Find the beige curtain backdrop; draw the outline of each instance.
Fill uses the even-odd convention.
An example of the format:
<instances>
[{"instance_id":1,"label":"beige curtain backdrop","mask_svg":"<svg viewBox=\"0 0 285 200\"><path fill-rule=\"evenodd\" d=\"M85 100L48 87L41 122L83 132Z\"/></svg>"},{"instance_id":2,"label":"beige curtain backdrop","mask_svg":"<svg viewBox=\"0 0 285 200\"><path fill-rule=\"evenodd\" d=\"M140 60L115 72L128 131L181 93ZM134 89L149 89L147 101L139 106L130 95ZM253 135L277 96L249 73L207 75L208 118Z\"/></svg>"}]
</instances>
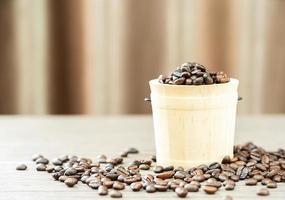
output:
<instances>
[{"instance_id":1,"label":"beige curtain backdrop","mask_svg":"<svg viewBox=\"0 0 285 200\"><path fill-rule=\"evenodd\" d=\"M240 79L240 94L244 99L239 105L239 113L285 113L285 36L285 1L281 0L215 0L100 0L0 0L0 114L112 114L149 113L151 107L142 100L149 95L148 80L156 77L161 73L167 73L186 61L197 61L207 66L212 70L223 70L232 76Z\"/></svg>"}]
</instances>

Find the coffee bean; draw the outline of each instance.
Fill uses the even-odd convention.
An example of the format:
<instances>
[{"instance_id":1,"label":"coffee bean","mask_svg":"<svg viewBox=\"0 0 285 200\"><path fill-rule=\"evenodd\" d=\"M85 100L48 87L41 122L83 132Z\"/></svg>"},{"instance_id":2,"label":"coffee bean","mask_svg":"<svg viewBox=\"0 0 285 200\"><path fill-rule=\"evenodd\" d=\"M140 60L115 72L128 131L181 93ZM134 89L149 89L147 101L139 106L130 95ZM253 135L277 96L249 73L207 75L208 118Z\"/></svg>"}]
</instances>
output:
<instances>
[{"instance_id":1,"label":"coffee bean","mask_svg":"<svg viewBox=\"0 0 285 200\"><path fill-rule=\"evenodd\" d=\"M105 180L107 181L102 181L102 184L108 188L112 188L114 183L114 182L110 180Z\"/></svg>"},{"instance_id":2,"label":"coffee bean","mask_svg":"<svg viewBox=\"0 0 285 200\"><path fill-rule=\"evenodd\" d=\"M182 197L182 198L187 196L188 192L187 189L186 189L182 187L177 187L175 190L176 193L178 197Z\"/></svg>"},{"instance_id":3,"label":"coffee bean","mask_svg":"<svg viewBox=\"0 0 285 200\"><path fill-rule=\"evenodd\" d=\"M116 181L115 181L113 185L113 189L120 190L126 189L125 188L125 187L124 183L123 183Z\"/></svg>"},{"instance_id":4,"label":"coffee bean","mask_svg":"<svg viewBox=\"0 0 285 200\"><path fill-rule=\"evenodd\" d=\"M193 79L193 84L196 85L202 85L204 81L203 77L200 77L196 78L194 81Z\"/></svg>"},{"instance_id":5,"label":"coffee bean","mask_svg":"<svg viewBox=\"0 0 285 200\"><path fill-rule=\"evenodd\" d=\"M205 180L205 176L203 175L195 175L193 178L194 181L203 182Z\"/></svg>"},{"instance_id":6,"label":"coffee bean","mask_svg":"<svg viewBox=\"0 0 285 200\"><path fill-rule=\"evenodd\" d=\"M197 185L193 184L187 184L183 187L185 188L189 191L187 192L198 192L199 191L199 187Z\"/></svg>"},{"instance_id":7,"label":"coffee bean","mask_svg":"<svg viewBox=\"0 0 285 200\"><path fill-rule=\"evenodd\" d=\"M59 166L63 164L62 160L61 160L57 158L53 160L52 163L54 165Z\"/></svg>"},{"instance_id":8,"label":"coffee bean","mask_svg":"<svg viewBox=\"0 0 285 200\"><path fill-rule=\"evenodd\" d=\"M191 78L187 78L185 82L186 85L192 85L193 84L193 80Z\"/></svg>"},{"instance_id":9,"label":"coffee bean","mask_svg":"<svg viewBox=\"0 0 285 200\"><path fill-rule=\"evenodd\" d=\"M139 169L144 170L149 170L150 166L145 164L141 164L139 167Z\"/></svg>"},{"instance_id":10,"label":"coffee bean","mask_svg":"<svg viewBox=\"0 0 285 200\"><path fill-rule=\"evenodd\" d=\"M45 165L49 163L49 160L45 158L41 157L40 157L36 160L36 164L45 164Z\"/></svg>"},{"instance_id":11,"label":"coffee bean","mask_svg":"<svg viewBox=\"0 0 285 200\"><path fill-rule=\"evenodd\" d=\"M168 179L172 177L173 177L174 173L173 171L166 171L168 172L163 172L155 176L158 178L164 179Z\"/></svg>"},{"instance_id":12,"label":"coffee bean","mask_svg":"<svg viewBox=\"0 0 285 200\"><path fill-rule=\"evenodd\" d=\"M68 178L64 181L65 185L69 186L67 187L73 187L76 183L77 185L78 180L74 178Z\"/></svg>"},{"instance_id":13,"label":"coffee bean","mask_svg":"<svg viewBox=\"0 0 285 200\"><path fill-rule=\"evenodd\" d=\"M41 163L36 165L36 170L39 171L45 171L46 169L46 165Z\"/></svg>"},{"instance_id":14,"label":"coffee bean","mask_svg":"<svg viewBox=\"0 0 285 200\"><path fill-rule=\"evenodd\" d=\"M178 78L172 82L176 85L183 85L184 84L186 79L183 77L179 78Z\"/></svg>"},{"instance_id":15,"label":"coffee bean","mask_svg":"<svg viewBox=\"0 0 285 200\"><path fill-rule=\"evenodd\" d=\"M257 193L257 195L262 196L268 196L270 194L268 189L264 188L260 189Z\"/></svg>"},{"instance_id":16,"label":"coffee bean","mask_svg":"<svg viewBox=\"0 0 285 200\"><path fill-rule=\"evenodd\" d=\"M133 191L137 191L141 190L143 186L141 182L135 182L130 185L130 186Z\"/></svg>"},{"instance_id":17,"label":"coffee bean","mask_svg":"<svg viewBox=\"0 0 285 200\"><path fill-rule=\"evenodd\" d=\"M262 185L266 185L271 182L272 182L272 180L268 178L266 178L262 180L261 183Z\"/></svg>"},{"instance_id":18,"label":"coffee bean","mask_svg":"<svg viewBox=\"0 0 285 200\"><path fill-rule=\"evenodd\" d=\"M177 171L176 173L175 171L174 178L179 179L184 179L187 175L187 173L183 171Z\"/></svg>"},{"instance_id":19,"label":"coffee bean","mask_svg":"<svg viewBox=\"0 0 285 200\"><path fill-rule=\"evenodd\" d=\"M257 180L253 178L249 178L251 179L247 179L245 182L245 184L249 186L253 186L257 184Z\"/></svg>"},{"instance_id":20,"label":"coffee bean","mask_svg":"<svg viewBox=\"0 0 285 200\"><path fill-rule=\"evenodd\" d=\"M163 192L167 191L168 187L167 185L163 185L155 184L154 186L158 192L159 191Z\"/></svg>"},{"instance_id":21,"label":"coffee bean","mask_svg":"<svg viewBox=\"0 0 285 200\"><path fill-rule=\"evenodd\" d=\"M233 197L229 195L225 196L224 200L233 200Z\"/></svg>"},{"instance_id":22,"label":"coffee bean","mask_svg":"<svg viewBox=\"0 0 285 200\"><path fill-rule=\"evenodd\" d=\"M58 178L58 179L60 182L64 182L68 177L69 176L65 176L63 175Z\"/></svg>"},{"instance_id":23,"label":"coffee bean","mask_svg":"<svg viewBox=\"0 0 285 200\"><path fill-rule=\"evenodd\" d=\"M221 182L217 181L212 181L208 182L204 185L209 186L219 188L222 186Z\"/></svg>"},{"instance_id":24,"label":"coffee bean","mask_svg":"<svg viewBox=\"0 0 285 200\"><path fill-rule=\"evenodd\" d=\"M70 167L71 168L66 169L65 174L67 176L71 176L76 174L77 172L78 171L74 168Z\"/></svg>"},{"instance_id":25,"label":"coffee bean","mask_svg":"<svg viewBox=\"0 0 285 200\"><path fill-rule=\"evenodd\" d=\"M58 172L62 170L63 168L60 166L56 166L54 169L55 172Z\"/></svg>"},{"instance_id":26,"label":"coffee bean","mask_svg":"<svg viewBox=\"0 0 285 200\"><path fill-rule=\"evenodd\" d=\"M112 190L110 193L110 196L113 198L122 198L122 193L116 190Z\"/></svg>"},{"instance_id":27,"label":"coffee bean","mask_svg":"<svg viewBox=\"0 0 285 200\"><path fill-rule=\"evenodd\" d=\"M240 176L236 175L233 175L229 178L232 180L236 182L240 180Z\"/></svg>"},{"instance_id":28,"label":"coffee bean","mask_svg":"<svg viewBox=\"0 0 285 200\"><path fill-rule=\"evenodd\" d=\"M154 185L152 184L148 184L146 187L146 192L148 193L152 193L156 192L156 189Z\"/></svg>"},{"instance_id":29,"label":"coffee bean","mask_svg":"<svg viewBox=\"0 0 285 200\"><path fill-rule=\"evenodd\" d=\"M270 189L274 188L277 188L277 183L272 181L273 182L269 182L267 185L267 188L272 188Z\"/></svg>"},{"instance_id":30,"label":"coffee bean","mask_svg":"<svg viewBox=\"0 0 285 200\"><path fill-rule=\"evenodd\" d=\"M198 186L200 189L201 185L200 182L196 181L191 181L190 184Z\"/></svg>"},{"instance_id":31,"label":"coffee bean","mask_svg":"<svg viewBox=\"0 0 285 200\"><path fill-rule=\"evenodd\" d=\"M158 165L159 166L154 166L156 167L152 170L156 173L160 173L164 171L164 168L163 167Z\"/></svg>"},{"instance_id":32,"label":"coffee bean","mask_svg":"<svg viewBox=\"0 0 285 200\"><path fill-rule=\"evenodd\" d=\"M54 167L49 165L47 167L46 165L46 170L48 173L52 173L54 171Z\"/></svg>"},{"instance_id":33,"label":"coffee bean","mask_svg":"<svg viewBox=\"0 0 285 200\"><path fill-rule=\"evenodd\" d=\"M106 186L100 185L102 186L99 186L98 190L98 194L101 195L107 195L108 193L108 188Z\"/></svg>"},{"instance_id":34,"label":"coffee bean","mask_svg":"<svg viewBox=\"0 0 285 200\"><path fill-rule=\"evenodd\" d=\"M265 177L259 174L257 174L252 177L259 182L263 180L264 178Z\"/></svg>"},{"instance_id":35,"label":"coffee bean","mask_svg":"<svg viewBox=\"0 0 285 200\"><path fill-rule=\"evenodd\" d=\"M127 149L128 154L138 154L139 153L138 149L137 149L133 147L129 147L131 148Z\"/></svg>"},{"instance_id":36,"label":"coffee bean","mask_svg":"<svg viewBox=\"0 0 285 200\"><path fill-rule=\"evenodd\" d=\"M229 190L227 191L231 190L234 190L235 186L234 184L226 184L225 186L225 190Z\"/></svg>"},{"instance_id":37,"label":"coffee bean","mask_svg":"<svg viewBox=\"0 0 285 200\"><path fill-rule=\"evenodd\" d=\"M98 189L101 185L101 181L93 180L94 181L90 181L88 184L89 187L93 189Z\"/></svg>"},{"instance_id":38,"label":"coffee bean","mask_svg":"<svg viewBox=\"0 0 285 200\"><path fill-rule=\"evenodd\" d=\"M204 186L203 190L208 194L212 194L216 193L218 189L216 188L218 187L208 186Z\"/></svg>"},{"instance_id":39,"label":"coffee bean","mask_svg":"<svg viewBox=\"0 0 285 200\"><path fill-rule=\"evenodd\" d=\"M26 170L27 168L28 167L24 164L21 164L17 166L16 169L17 170Z\"/></svg>"},{"instance_id":40,"label":"coffee bean","mask_svg":"<svg viewBox=\"0 0 285 200\"><path fill-rule=\"evenodd\" d=\"M107 158L106 155L102 155L104 154L97 156L97 159L99 163L106 163Z\"/></svg>"},{"instance_id":41,"label":"coffee bean","mask_svg":"<svg viewBox=\"0 0 285 200\"><path fill-rule=\"evenodd\" d=\"M36 161L38 159L43 157L41 154L37 153L38 154L34 154L32 157L32 161Z\"/></svg>"}]
</instances>

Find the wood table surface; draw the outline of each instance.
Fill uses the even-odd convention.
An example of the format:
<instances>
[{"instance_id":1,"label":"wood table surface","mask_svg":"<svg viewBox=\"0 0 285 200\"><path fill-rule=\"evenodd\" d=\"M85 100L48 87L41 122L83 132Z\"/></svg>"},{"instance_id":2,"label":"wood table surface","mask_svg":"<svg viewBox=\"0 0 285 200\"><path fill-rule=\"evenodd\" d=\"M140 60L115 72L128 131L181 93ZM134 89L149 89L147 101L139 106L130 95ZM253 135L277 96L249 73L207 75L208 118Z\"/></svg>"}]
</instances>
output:
<instances>
[{"instance_id":1,"label":"wood table surface","mask_svg":"<svg viewBox=\"0 0 285 200\"><path fill-rule=\"evenodd\" d=\"M72 188L68 188L63 184L52 179L50 174L43 172L36 172L34 163L31 160L31 156L36 153L40 153L50 159L65 154L72 154L95 159L97 155L103 153L109 156L115 156L128 147L136 147L140 150L140 154L129 156L126 163L136 158L143 159L149 159L154 152L154 142L152 121L151 116L127 116L105 117L65 116L46 116L42 117L20 116L0 116L0 199L7 200L19 199L20 200L35 200L48 199L53 200L90 199L108 199L111 197L102 197L98 195L96 190L91 189L85 185L80 183ZM237 127L235 143L241 144L250 141L262 146L269 150L273 150L285 147L285 115L267 115L265 116L247 116L239 117L237 121ZM270 190L271 195L267 197L261 197L256 195L256 191L263 186L244 186L244 182L240 182L234 191L226 191L222 188L214 195L208 195L201 191L197 193L189 193L186 199L223 199L227 195L231 195L235 200L242 199L285 199L285 183L280 183L278 188ZM144 191L136 192L132 192L128 189L123 191L123 199L179 199L174 192L157 192L153 194L149 194ZM19 163L26 163L29 169L25 171L16 171L15 168Z\"/></svg>"}]
</instances>

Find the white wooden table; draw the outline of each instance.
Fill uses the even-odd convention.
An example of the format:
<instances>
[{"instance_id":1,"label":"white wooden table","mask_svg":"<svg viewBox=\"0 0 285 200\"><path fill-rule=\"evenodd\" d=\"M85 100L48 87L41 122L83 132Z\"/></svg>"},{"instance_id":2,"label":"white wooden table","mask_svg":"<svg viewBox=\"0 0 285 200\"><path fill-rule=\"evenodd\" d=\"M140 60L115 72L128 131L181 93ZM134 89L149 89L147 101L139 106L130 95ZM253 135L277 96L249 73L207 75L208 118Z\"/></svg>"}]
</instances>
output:
<instances>
[{"instance_id":1,"label":"white wooden table","mask_svg":"<svg viewBox=\"0 0 285 200\"><path fill-rule=\"evenodd\" d=\"M49 117L9 116L2 116L0 119L0 199L7 200L19 199L24 200L35 200L48 199L55 200L59 199L63 200L78 199L107 199L110 197L102 197L98 196L97 191L91 189L85 185L79 184L72 188L68 188L60 182L53 181L50 174L43 172L36 172L34 163L31 160L31 156L35 153L41 153L50 159L63 154L75 154L79 156L94 158L99 154L104 153L111 156L117 155L123 150L130 146L137 147L141 152L139 155L129 156L129 161L135 158L148 159L154 152L154 145L152 121L150 116L99 117L89 117L77 116L69 117L65 116ZM278 115L276 116L248 116L239 118L237 124L236 143L243 143L248 141L252 141L270 150L276 149L280 147L285 148L285 116ZM285 183L281 183L277 189L270 190L271 195L267 197L260 197L256 195L256 191L262 186L244 186L244 183L239 183L234 191L226 191L222 188L214 195L207 195L202 191L195 193L189 193L187 199L223 199L228 193L236 199L285 199ZM129 190L123 190L124 199L145 199L149 198L158 199L177 199L176 194L172 192L148 194L143 191L137 192L132 192ZM22 162L28 165L28 171L16 171L15 166Z\"/></svg>"}]
</instances>

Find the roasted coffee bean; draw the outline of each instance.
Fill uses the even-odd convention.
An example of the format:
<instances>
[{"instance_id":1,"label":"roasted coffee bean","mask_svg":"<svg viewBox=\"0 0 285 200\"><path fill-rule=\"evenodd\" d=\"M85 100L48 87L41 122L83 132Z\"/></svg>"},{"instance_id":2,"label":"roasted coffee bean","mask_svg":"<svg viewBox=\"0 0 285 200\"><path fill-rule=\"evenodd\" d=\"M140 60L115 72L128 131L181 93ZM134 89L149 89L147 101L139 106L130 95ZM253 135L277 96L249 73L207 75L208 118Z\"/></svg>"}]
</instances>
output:
<instances>
[{"instance_id":1,"label":"roasted coffee bean","mask_svg":"<svg viewBox=\"0 0 285 200\"><path fill-rule=\"evenodd\" d=\"M187 173L183 171L177 171L176 173L175 171L174 178L179 179L184 179L187 175Z\"/></svg>"},{"instance_id":2,"label":"roasted coffee bean","mask_svg":"<svg viewBox=\"0 0 285 200\"><path fill-rule=\"evenodd\" d=\"M60 166L55 166L54 171L57 172L61 171L63 168Z\"/></svg>"},{"instance_id":3,"label":"roasted coffee bean","mask_svg":"<svg viewBox=\"0 0 285 200\"><path fill-rule=\"evenodd\" d=\"M154 185L152 184L148 184L146 187L146 192L148 193L152 193L156 192L156 189Z\"/></svg>"},{"instance_id":4,"label":"roasted coffee bean","mask_svg":"<svg viewBox=\"0 0 285 200\"><path fill-rule=\"evenodd\" d=\"M54 171L54 167L49 165L47 167L46 165L46 170L48 173L52 173Z\"/></svg>"},{"instance_id":5,"label":"roasted coffee bean","mask_svg":"<svg viewBox=\"0 0 285 200\"><path fill-rule=\"evenodd\" d=\"M66 169L65 174L67 176L71 176L76 174L77 172L78 171L74 168L70 167L71 168Z\"/></svg>"},{"instance_id":6,"label":"roasted coffee bean","mask_svg":"<svg viewBox=\"0 0 285 200\"><path fill-rule=\"evenodd\" d=\"M192 177L194 181L203 182L205 180L205 176L203 175L196 175Z\"/></svg>"},{"instance_id":7,"label":"roasted coffee bean","mask_svg":"<svg viewBox=\"0 0 285 200\"><path fill-rule=\"evenodd\" d=\"M168 179L172 177L173 177L174 173L174 171L165 171L167 172L163 172L155 176L158 178L164 179Z\"/></svg>"},{"instance_id":8,"label":"roasted coffee bean","mask_svg":"<svg viewBox=\"0 0 285 200\"><path fill-rule=\"evenodd\" d=\"M138 154L139 153L138 149L137 149L133 147L129 147L131 148L127 149L128 154Z\"/></svg>"},{"instance_id":9,"label":"roasted coffee bean","mask_svg":"<svg viewBox=\"0 0 285 200\"><path fill-rule=\"evenodd\" d=\"M132 183L137 182L135 181L139 181L134 177L125 177L124 182L129 185Z\"/></svg>"},{"instance_id":10,"label":"roasted coffee bean","mask_svg":"<svg viewBox=\"0 0 285 200\"><path fill-rule=\"evenodd\" d=\"M269 182L267 185L267 188L277 188L277 183L272 181L273 182Z\"/></svg>"},{"instance_id":11,"label":"roasted coffee bean","mask_svg":"<svg viewBox=\"0 0 285 200\"><path fill-rule=\"evenodd\" d=\"M266 178L262 180L261 183L262 185L266 185L271 182L272 182L272 180L268 178Z\"/></svg>"},{"instance_id":12,"label":"roasted coffee bean","mask_svg":"<svg viewBox=\"0 0 285 200\"><path fill-rule=\"evenodd\" d=\"M198 192L199 191L199 187L197 185L193 184L187 184L183 187L185 188L189 191L187 192Z\"/></svg>"},{"instance_id":13,"label":"roasted coffee bean","mask_svg":"<svg viewBox=\"0 0 285 200\"><path fill-rule=\"evenodd\" d=\"M224 200L233 200L233 197L229 195L225 196Z\"/></svg>"},{"instance_id":14,"label":"roasted coffee bean","mask_svg":"<svg viewBox=\"0 0 285 200\"><path fill-rule=\"evenodd\" d=\"M209 186L219 188L222 186L222 183L218 181L210 181L212 182L208 182L204 185Z\"/></svg>"},{"instance_id":15,"label":"roasted coffee bean","mask_svg":"<svg viewBox=\"0 0 285 200\"><path fill-rule=\"evenodd\" d=\"M45 171L46 169L46 165L41 163L36 165L36 170L39 171Z\"/></svg>"},{"instance_id":16,"label":"roasted coffee bean","mask_svg":"<svg viewBox=\"0 0 285 200\"><path fill-rule=\"evenodd\" d=\"M106 155L102 155L104 154L97 156L97 159L99 163L106 163L107 159Z\"/></svg>"},{"instance_id":17,"label":"roasted coffee bean","mask_svg":"<svg viewBox=\"0 0 285 200\"><path fill-rule=\"evenodd\" d=\"M150 166L146 164L141 164L139 167L139 169L144 170L149 170Z\"/></svg>"},{"instance_id":18,"label":"roasted coffee bean","mask_svg":"<svg viewBox=\"0 0 285 200\"><path fill-rule=\"evenodd\" d=\"M125 184L117 181L115 181L113 185L113 189L120 190L126 189L125 188Z\"/></svg>"},{"instance_id":19,"label":"roasted coffee bean","mask_svg":"<svg viewBox=\"0 0 285 200\"><path fill-rule=\"evenodd\" d=\"M115 198L122 198L122 193L116 190L112 190L110 193L110 197Z\"/></svg>"},{"instance_id":20,"label":"roasted coffee bean","mask_svg":"<svg viewBox=\"0 0 285 200\"><path fill-rule=\"evenodd\" d=\"M69 176L65 176L63 175L58 178L58 179L60 182L64 182L68 177Z\"/></svg>"},{"instance_id":21,"label":"roasted coffee bean","mask_svg":"<svg viewBox=\"0 0 285 200\"><path fill-rule=\"evenodd\" d=\"M229 157L228 155L224 157L222 161L222 164L227 164L231 163L231 160L230 155Z\"/></svg>"},{"instance_id":22,"label":"roasted coffee bean","mask_svg":"<svg viewBox=\"0 0 285 200\"><path fill-rule=\"evenodd\" d=\"M252 177L259 182L263 180L264 178L265 177L259 174L257 174Z\"/></svg>"},{"instance_id":23,"label":"roasted coffee bean","mask_svg":"<svg viewBox=\"0 0 285 200\"><path fill-rule=\"evenodd\" d=\"M178 197L182 197L182 198L187 196L188 192L187 189L186 189L182 187L177 187L175 190L176 193Z\"/></svg>"},{"instance_id":24,"label":"roasted coffee bean","mask_svg":"<svg viewBox=\"0 0 285 200\"><path fill-rule=\"evenodd\" d=\"M266 166L260 163L257 163L255 166L256 168L262 170L262 171L266 171Z\"/></svg>"},{"instance_id":25,"label":"roasted coffee bean","mask_svg":"<svg viewBox=\"0 0 285 200\"><path fill-rule=\"evenodd\" d=\"M22 170L22 171L27 169L27 166L25 164L21 164L17 166L16 169L17 170Z\"/></svg>"},{"instance_id":26,"label":"roasted coffee bean","mask_svg":"<svg viewBox=\"0 0 285 200\"><path fill-rule=\"evenodd\" d=\"M105 180L107 181L102 181L102 184L108 188L112 188L114 183L114 182L110 180Z\"/></svg>"},{"instance_id":27,"label":"roasted coffee bean","mask_svg":"<svg viewBox=\"0 0 285 200\"><path fill-rule=\"evenodd\" d=\"M162 192L167 191L168 187L167 185L161 185L155 184L154 187L155 187L157 191L161 191Z\"/></svg>"},{"instance_id":28,"label":"roasted coffee bean","mask_svg":"<svg viewBox=\"0 0 285 200\"><path fill-rule=\"evenodd\" d=\"M78 180L74 178L68 178L64 181L65 185L69 186L67 187L73 187L76 183L77 185Z\"/></svg>"},{"instance_id":29,"label":"roasted coffee bean","mask_svg":"<svg viewBox=\"0 0 285 200\"><path fill-rule=\"evenodd\" d=\"M257 184L257 180L253 178L249 178L251 179L247 179L245 182L245 184L249 186L253 186Z\"/></svg>"},{"instance_id":30,"label":"roasted coffee bean","mask_svg":"<svg viewBox=\"0 0 285 200\"><path fill-rule=\"evenodd\" d=\"M218 189L216 188L218 187L208 186L204 186L203 189L207 194L212 194L216 193Z\"/></svg>"},{"instance_id":31,"label":"roasted coffee bean","mask_svg":"<svg viewBox=\"0 0 285 200\"><path fill-rule=\"evenodd\" d=\"M270 194L268 189L264 188L260 189L257 193L257 195L262 196L268 196Z\"/></svg>"},{"instance_id":32,"label":"roasted coffee bean","mask_svg":"<svg viewBox=\"0 0 285 200\"><path fill-rule=\"evenodd\" d=\"M155 173L160 173L164 171L164 168L163 167L158 165L159 166L155 166L153 170Z\"/></svg>"},{"instance_id":33,"label":"roasted coffee bean","mask_svg":"<svg viewBox=\"0 0 285 200\"><path fill-rule=\"evenodd\" d=\"M234 190L235 186L234 184L226 184L225 186L225 190Z\"/></svg>"},{"instance_id":34,"label":"roasted coffee bean","mask_svg":"<svg viewBox=\"0 0 285 200\"><path fill-rule=\"evenodd\" d=\"M204 81L203 77L199 77L195 79L194 78L193 83L195 85L202 85Z\"/></svg>"},{"instance_id":35,"label":"roasted coffee bean","mask_svg":"<svg viewBox=\"0 0 285 200\"><path fill-rule=\"evenodd\" d=\"M37 153L38 154L34 154L32 157L32 161L35 161L40 158L44 158L43 157L41 154Z\"/></svg>"},{"instance_id":36,"label":"roasted coffee bean","mask_svg":"<svg viewBox=\"0 0 285 200\"><path fill-rule=\"evenodd\" d=\"M49 160L45 158L41 157L40 157L36 160L36 164L45 164L45 165L49 163Z\"/></svg>"},{"instance_id":37,"label":"roasted coffee bean","mask_svg":"<svg viewBox=\"0 0 285 200\"><path fill-rule=\"evenodd\" d=\"M164 167L164 171L170 171L174 170L174 166L171 165L169 166Z\"/></svg>"},{"instance_id":38,"label":"roasted coffee bean","mask_svg":"<svg viewBox=\"0 0 285 200\"><path fill-rule=\"evenodd\" d=\"M107 195L108 193L108 188L106 186L100 185L102 186L99 186L98 190L98 194L101 195Z\"/></svg>"},{"instance_id":39,"label":"roasted coffee bean","mask_svg":"<svg viewBox=\"0 0 285 200\"><path fill-rule=\"evenodd\" d=\"M57 158L53 160L52 163L54 165L59 166L63 164L62 160L61 160Z\"/></svg>"},{"instance_id":40,"label":"roasted coffee bean","mask_svg":"<svg viewBox=\"0 0 285 200\"><path fill-rule=\"evenodd\" d=\"M130 186L133 191L138 191L142 189L143 187L142 183L140 182L135 182L130 185Z\"/></svg>"},{"instance_id":41,"label":"roasted coffee bean","mask_svg":"<svg viewBox=\"0 0 285 200\"><path fill-rule=\"evenodd\" d=\"M101 185L101 181L97 181L93 180L94 181L90 181L88 184L89 187L93 189L98 189Z\"/></svg>"},{"instance_id":42,"label":"roasted coffee bean","mask_svg":"<svg viewBox=\"0 0 285 200\"><path fill-rule=\"evenodd\" d=\"M187 78L185 82L185 85L192 85L193 84L193 80L191 78Z\"/></svg>"},{"instance_id":43,"label":"roasted coffee bean","mask_svg":"<svg viewBox=\"0 0 285 200\"><path fill-rule=\"evenodd\" d=\"M201 185L200 182L196 181L191 181L190 184L198 186L200 189Z\"/></svg>"},{"instance_id":44,"label":"roasted coffee bean","mask_svg":"<svg viewBox=\"0 0 285 200\"><path fill-rule=\"evenodd\" d=\"M236 182L240 180L240 176L236 175L233 175L229 178L232 180Z\"/></svg>"},{"instance_id":45,"label":"roasted coffee bean","mask_svg":"<svg viewBox=\"0 0 285 200\"><path fill-rule=\"evenodd\" d=\"M152 155L151 160L154 162L156 162L156 155Z\"/></svg>"}]
</instances>

